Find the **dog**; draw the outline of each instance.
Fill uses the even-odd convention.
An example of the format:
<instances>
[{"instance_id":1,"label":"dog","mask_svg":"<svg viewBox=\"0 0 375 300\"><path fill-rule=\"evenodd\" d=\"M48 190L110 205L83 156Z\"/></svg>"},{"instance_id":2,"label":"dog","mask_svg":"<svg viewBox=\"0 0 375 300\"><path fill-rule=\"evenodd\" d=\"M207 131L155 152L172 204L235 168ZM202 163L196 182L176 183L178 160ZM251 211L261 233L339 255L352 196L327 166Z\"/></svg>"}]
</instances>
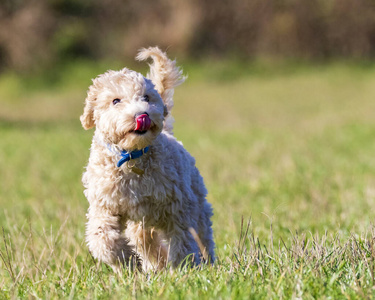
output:
<instances>
[{"instance_id":1,"label":"dog","mask_svg":"<svg viewBox=\"0 0 375 300\"><path fill-rule=\"evenodd\" d=\"M82 178L84 193L89 203L87 216L86 239L89 250L94 258L109 265L116 271L120 271L123 267L136 264L146 270L159 270L170 264L174 268L186 264L199 265L202 261L211 263L215 260L213 235L211 218L213 214L211 205L206 200L207 191L194 159L173 135L173 121L172 113L174 88L185 81L182 70L157 47L139 50L136 60L144 61L151 57L150 71L146 77L139 73L126 68L119 71L110 70L94 79L87 93L84 110L80 118L83 128L87 130L95 127L88 164Z\"/></svg>"}]
</instances>

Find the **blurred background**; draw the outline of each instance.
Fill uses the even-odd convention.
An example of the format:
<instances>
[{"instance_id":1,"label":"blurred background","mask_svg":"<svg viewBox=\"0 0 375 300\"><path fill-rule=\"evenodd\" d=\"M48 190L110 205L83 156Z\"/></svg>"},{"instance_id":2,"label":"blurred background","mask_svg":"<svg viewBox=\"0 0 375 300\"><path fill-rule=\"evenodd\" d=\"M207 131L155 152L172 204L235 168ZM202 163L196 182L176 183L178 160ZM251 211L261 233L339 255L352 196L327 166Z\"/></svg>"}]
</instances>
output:
<instances>
[{"instance_id":1,"label":"blurred background","mask_svg":"<svg viewBox=\"0 0 375 300\"><path fill-rule=\"evenodd\" d=\"M211 0L193 1L173 0L147 0L141 1L123 0L3 0L0 3L0 70L14 69L20 72L28 72L41 68L50 68L60 63L82 58L95 61L103 59L124 60L134 56L136 49L149 45L158 45L179 57L198 59L232 57L251 59L260 57L297 58L320 61L334 58L367 59L375 56L375 3L371 0L230 0L219 1Z\"/></svg>"}]
</instances>

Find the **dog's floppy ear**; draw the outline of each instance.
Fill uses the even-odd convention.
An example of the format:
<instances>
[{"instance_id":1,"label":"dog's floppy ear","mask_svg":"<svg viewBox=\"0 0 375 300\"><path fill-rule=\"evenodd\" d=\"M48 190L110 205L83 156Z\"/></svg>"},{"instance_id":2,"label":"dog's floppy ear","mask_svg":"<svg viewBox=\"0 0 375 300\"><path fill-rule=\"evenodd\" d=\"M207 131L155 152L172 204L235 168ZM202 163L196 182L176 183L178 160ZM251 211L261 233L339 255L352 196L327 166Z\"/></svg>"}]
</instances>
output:
<instances>
[{"instance_id":1,"label":"dog's floppy ear","mask_svg":"<svg viewBox=\"0 0 375 300\"><path fill-rule=\"evenodd\" d=\"M95 107L97 92L96 94L96 89L93 84L89 89L87 93L87 96L85 100L85 105L83 114L80 116L80 120L83 127L83 128L87 130L92 128L95 126L94 113L94 107Z\"/></svg>"},{"instance_id":2,"label":"dog's floppy ear","mask_svg":"<svg viewBox=\"0 0 375 300\"><path fill-rule=\"evenodd\" d=\"M150 66L150 72L146 75L152 81L161 97L169 112L173 106L173 92L175 87L183 83L185 79L180 68L176 66L176 61L172 61L167 57L166 53L162 52L158 47L151 47L147 49L141 49L137 55L136 59L142 61L147 60L150 56L153 60L153 62Z\"/></svg>"}]
</instances>

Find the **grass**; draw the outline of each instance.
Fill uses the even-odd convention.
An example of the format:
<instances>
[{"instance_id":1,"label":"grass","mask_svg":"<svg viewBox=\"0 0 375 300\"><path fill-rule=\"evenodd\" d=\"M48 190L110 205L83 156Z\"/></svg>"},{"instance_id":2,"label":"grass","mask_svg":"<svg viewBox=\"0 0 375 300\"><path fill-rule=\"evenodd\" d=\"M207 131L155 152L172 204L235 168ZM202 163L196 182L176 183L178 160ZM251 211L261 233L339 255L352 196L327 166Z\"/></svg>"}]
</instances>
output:
<instances>
[{"instance_id":1,"label":"grass","mask_svg":"<svg viewBox=\"0 0 375 300\"><path fill-rule=\"evenodd\" d=\"M82 65L68 66L54 77L22 78L13 74L5 74L0 79L0 234L0 299L34 298L51 299L119 299L136 298L176 299L331 298L371 298L375 296L374 281L375 259L374 239L375 175L375 101L375 68L340 63L314 66L279 67L273 72L269 66L264 69L250 65L224 64L186 65L190 78L175 94L175 134L195 157L209 191L209 199L214 208L213 226L218 258L215 266L147 274L126 271L121 277L103 265L97 265L87 251L84 239L85 215L88 205L83 195L80 178L88 157L92 132L84 132L78 121L90 78L102 71L103 66Z\"/></svg>"}]
</instances>

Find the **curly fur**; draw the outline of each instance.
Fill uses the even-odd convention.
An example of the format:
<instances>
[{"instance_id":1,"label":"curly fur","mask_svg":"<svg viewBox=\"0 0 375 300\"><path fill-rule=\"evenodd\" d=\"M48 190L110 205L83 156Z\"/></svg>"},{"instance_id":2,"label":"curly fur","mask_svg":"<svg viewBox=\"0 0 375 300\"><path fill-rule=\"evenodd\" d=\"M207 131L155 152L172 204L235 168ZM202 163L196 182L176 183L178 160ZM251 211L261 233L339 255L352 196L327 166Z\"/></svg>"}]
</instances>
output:
<instances>
[{"instance_id":1,"label":"curly fur","mask_svg":"<svg viewBox=\"0 0 375 300\"><path fill-rule=\"evenodd\" d=\"M130 263L142 263L144 270L163 268L169 261L175 268L188 256L196 265L201 262L202 253L191 233L192 228L196 232L208 255L210 261L214 262L214 245L211 226L212 207L206 200L207 192L200 174L195 165L195 160L172 135L172 118L170 112L173 106L173 89L184 81L181 70L157 47L141 50L137 56L138 60L153 59L147 78L136 72L125 68L119 71L108 71L94 79L88 91L84 111L80 119L85 130L96 127L92 143L89 161L83 177L84 191L89 203L86 238L89 249L94 257L118 270L124 265ZM150 150L140 158L131 161L140 169L144 170L144 175L138 175L125 165L117 168L116 164L119 159L117 152L121 150L132 151L150 146ZM140 113L147 113L152 121L151 128L143 135L134 132L135 116ZM122 100L115 105L111 102L116 98ZM148 96L148 102L143 99Z\"/></svg>"}]
</instances>

